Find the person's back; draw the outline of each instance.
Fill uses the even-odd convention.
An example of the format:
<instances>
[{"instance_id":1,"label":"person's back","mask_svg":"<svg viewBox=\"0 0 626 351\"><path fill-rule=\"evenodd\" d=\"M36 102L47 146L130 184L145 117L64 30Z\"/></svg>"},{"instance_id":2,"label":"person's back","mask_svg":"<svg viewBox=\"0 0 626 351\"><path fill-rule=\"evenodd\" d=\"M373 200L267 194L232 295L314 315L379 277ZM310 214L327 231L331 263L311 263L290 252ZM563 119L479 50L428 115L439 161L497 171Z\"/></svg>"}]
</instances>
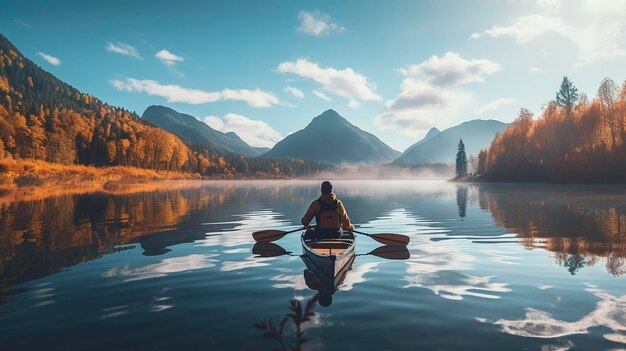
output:
<instances>
[{"instance_id":1,"label":"person's back","mask_svg":"<svg viewBox=\"0 0 626 351\"><path fill-rule=\"evenodd\" d=\"M332 184L328 181L323 181L321 188L322 195L316 200L312 202L301 221L304 226L308 226L314 217L316 220L316 229L318 236L334 236L339 229L350 231L354 230L347 213L343 204L336 196L333 192Z\"/></svg>"}]
</instances>

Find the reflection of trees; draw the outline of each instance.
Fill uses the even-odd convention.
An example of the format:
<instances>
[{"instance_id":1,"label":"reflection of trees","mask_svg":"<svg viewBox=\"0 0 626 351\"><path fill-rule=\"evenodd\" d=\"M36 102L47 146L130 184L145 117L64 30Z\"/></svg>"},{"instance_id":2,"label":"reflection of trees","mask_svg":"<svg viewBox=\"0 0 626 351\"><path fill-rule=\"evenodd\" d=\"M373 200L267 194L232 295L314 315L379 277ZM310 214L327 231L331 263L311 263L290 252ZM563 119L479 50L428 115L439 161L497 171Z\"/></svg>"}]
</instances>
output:
<instances>
[{"instance_id":1,"label":"reflection of trees","mask_svg":"<svg viewBox=\"0 0 626 351\"><path fill-rule=\"evenodd\" d=\"M106 253L123 249L115 246L138 242L147 255L158 255L168 251L167 246L204 238L206 229L199 226L189 230L176 229L191 216L202 216L201 221L232 214L232 207L240 207L254 198L254 188L240 188L229 186L190 188L158 191L126 195L110 195L102 194L72 195L4 204L0 206L0 285L31 280L57 272L62 268L97 258Z\"/></svg>"},{"instance_id":2,"label":"reflection of trees","mask_svg":"<svg viewBox=\"0 0 626 351\"><path fill-rule=\"evenodd\" d=\"M183 187L164 188L159 190L117 195L99 193L91 194L73 194L44 198L30 198L24 201L10 202L0 202L0 286L32 280L57 272L62 268L98 258L104 254L129 248L115 246L138 243L147 255L159 255L169 251L169 246L206 238L206 227L199 223L232 221L232 215L270 207L285 216L285 222L297 223L309 202L319 194L319 183L295 181L291 183L272 181L251 181L247 182L221 181L191 185L187 188ZM347 183L341 185L343 201L352 205L349 209L355 223L364 222L378 215L390 206L376 198L367 197L356 191L364 186L351 187Z\"/></svg>"},{"instance_id":3,"label":"reflection of trees","mask_svg":"<svg viewBox=\"0 0 626 351\"><path fill-rule=\"evenodd\" d=\"M584 256L574 255L566 255L566 256L563 260L563 265L567 268L571 275L575 275L578 271L586 265L586 259Z\"/></svg>"},{"instance_id":4,"label":"reflection of trees","mask_svg":"<svg viewBox=\"0 0 626 351\"><path fill-rule=\"evenodd\" d=\"M466 211L468 196L468 191L467 186L463 185L458 185L456 191L456 198L458 209L459 217L463 218L466 217Z\"/></svg>"},{"instance_id":5,"label":"reflection of trees","mask_svg":"<svg viewBox=\"0 0 626 351\"><path fill-rule=\"evenodd\" d=\"M490 211L498 225L518 234L524 246L543 248L556 253L555 258L558 263L566 268L573 275L585 266L592 266L601 258L606 259L606 270L614 275L625 274L626 240L626 206L623 193L626 189L620 188L580 187L576 188L542 185L517 185L513 188L503 185L486 185L479 185L479 204L482 208Z\"/></svg>"}]
</instances>

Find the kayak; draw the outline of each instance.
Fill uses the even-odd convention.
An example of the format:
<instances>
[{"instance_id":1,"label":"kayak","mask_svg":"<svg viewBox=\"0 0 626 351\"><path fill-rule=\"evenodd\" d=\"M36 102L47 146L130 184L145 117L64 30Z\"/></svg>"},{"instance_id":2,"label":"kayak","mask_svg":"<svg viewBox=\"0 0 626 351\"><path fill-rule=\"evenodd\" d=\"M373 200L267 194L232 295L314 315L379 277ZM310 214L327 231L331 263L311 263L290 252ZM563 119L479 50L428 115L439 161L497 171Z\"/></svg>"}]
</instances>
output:
<instances>
[{"instance_id":1,"label":"kayak","mask_svg":"<svg viewBox=\"0 0 626 351\"><path fill-rule=\"evenodd\" d=\"M356 246L356 239L353 233L345 232L339 237L339 233L337 233L338 238L318 239L312 237L313 232L309 230L302 232L301 240L303 251L302 259L307 267L317 278L328 294L334 294L338 286L343 280L348 270L350 270L356 255L355 244Z\"/></svg>"}]
</instances>

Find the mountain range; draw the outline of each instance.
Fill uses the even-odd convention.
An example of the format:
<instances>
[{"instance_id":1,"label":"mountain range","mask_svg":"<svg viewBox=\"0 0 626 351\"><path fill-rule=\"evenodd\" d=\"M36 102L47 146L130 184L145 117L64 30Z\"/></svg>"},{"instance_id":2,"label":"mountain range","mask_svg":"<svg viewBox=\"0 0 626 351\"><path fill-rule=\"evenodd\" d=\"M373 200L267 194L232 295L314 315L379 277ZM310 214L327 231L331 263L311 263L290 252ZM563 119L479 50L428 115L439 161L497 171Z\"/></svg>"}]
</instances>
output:
<instances>
[{"instance_id":1,"label":"mountain range","mask_svg":"<svg viewBox=\"0 0 626 351\"><path fill-rule=\"evenodd\" d=\"M434 127L430 129L424 138L409 147L402 153L394 150L372 134L362 130L331 109L314 118L305 128L286 137L272 148L254 147L249 145L233 132L222 133L210 127L193 116L179 112L164 106L152 105L146 109L142 116L142 120L173 133L182 139L206 145L220 152L256 156L262 155L267 157L311 160L340 166L362 164L382 164L387 163L411 165L427 163L445 163L454 162L458 141L463 138L468 155L477 155L480 150L488 147L495 136L506 128L508 124L494 120L472 120L441 131Z\"/></svg>"},{"instance_id":2,"label":"mountain range","mask_svg":"<svg viewBox=\"0 0 626 351\"><path fill-rule=\"evenodd\" d=\"M448 162L453 162L457 151L458 142L462 139L465 145L466 155L477 155L480 150L488 147L496 134L504 131L509 124L494 120L477 120L479 119L465 122L459 125L440 131L434 128L429 131L426 137L411 146L399 157L392 163L397 164L414 164Z\"/></svg>"},{"instance_id":3,"label":"mountain range","mask_svg":"<svg viewBox=\"0 0 626 351\"><path fill-rule=\"evenodd\" d=\"M329 109L312 120L305 128L290 135L277 143L265 156L283 158L293 158L322 161L336 165L346 165L372 163L387 163L393 161L400 153L384 143L374 135L364 131L349 122L333 110Z\"/></svg>"},{"instance_id":4,"label":"mountain range","mask_svg":"<svg viewBox=\"0 0 626 351\"><path fill-rule=\"evenodd\" d=\"M247 156L257 156L266 151L263 147L258 149L251 146L244 141L234 132L223 133L210 127L205 123L190 115L178 112L168 107L157 105L151 105L142 114L141 119L165 130L175 134L181 138L194 142L204 144L209 146L220 152L226 152L240 154Z\"/></svg>"},{"instance_id":5,"label":"mountain range","mask_svg":"<svg viewBox=\"0 0 626 351\"><path fill-rule=\"evenodd\" d=\"M179 112L164 106L149 106L141 118L135 113L103 102L91 95L81 92L47 72L24 56L8 39L0 35L0 157L33 158L55 163L106 166L124 166L198 173L209 176L290 176L333 167L321 164L341 165L378 164L416 164L432 162L453 162L459 138L465 141L467 155L476 155L480 149L487 148L497 132L503 132L507 124L493 120L472 120L442 131L432 128L425 137L400 154L375 136L357 127L331 109L314 118L305 128L287 136L270 149L250 146L235 133L217 131L193 116Z\"/></svg>"}]
</instances>

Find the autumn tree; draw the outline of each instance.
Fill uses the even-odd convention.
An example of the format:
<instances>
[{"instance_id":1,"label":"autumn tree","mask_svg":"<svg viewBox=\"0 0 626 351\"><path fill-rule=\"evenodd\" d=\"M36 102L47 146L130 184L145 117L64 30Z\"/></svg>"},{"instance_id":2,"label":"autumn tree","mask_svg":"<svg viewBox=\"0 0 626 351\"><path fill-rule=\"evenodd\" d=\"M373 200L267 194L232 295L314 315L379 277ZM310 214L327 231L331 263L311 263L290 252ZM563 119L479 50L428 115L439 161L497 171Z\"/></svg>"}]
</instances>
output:
<instances>
[{"instance_id":1,"label":"autumn tree","mask_svg":"<svg viewBox=\"0 0 626 351\"><path fill-rule=\"evenodd\" d=\"M600 85L597 94L602 110L602 115L604 123L611 136L611 148L615 147L618 142L618 137L621 141L624 131L624 123L623 119L620 119L617 113L616 108L618 97L618 88L614 81L608 78L604 78Z\"/></svg>"},{"instance_id":2,"label":"autumn tree","mask_svg":"<svg viewBox=\"0 0 626 351\"><path fill-rule=\"evenodd\" d=\"M479 153L477 159L478 159L476 172L479 176L485 173L487 156L487 151L483 149Z\"/></svg>"},{"instance_id":3,"label":"autumn tree","mask_svg":"<svg viewBox=\"0 0 626 351\"><path fill-rule=\"evenodd\" d=\"M486 180L545 181L624 182L626 178L626 82L620 90L612 80L605 78L601 83L596 97L591 100L578 92L568 79L564 78L556 101L549 102L536 121L527 110L522 109L517 119L500 135L496 136L489 147L486 157L484 173Z\"/></svg>"}]
</instances>

